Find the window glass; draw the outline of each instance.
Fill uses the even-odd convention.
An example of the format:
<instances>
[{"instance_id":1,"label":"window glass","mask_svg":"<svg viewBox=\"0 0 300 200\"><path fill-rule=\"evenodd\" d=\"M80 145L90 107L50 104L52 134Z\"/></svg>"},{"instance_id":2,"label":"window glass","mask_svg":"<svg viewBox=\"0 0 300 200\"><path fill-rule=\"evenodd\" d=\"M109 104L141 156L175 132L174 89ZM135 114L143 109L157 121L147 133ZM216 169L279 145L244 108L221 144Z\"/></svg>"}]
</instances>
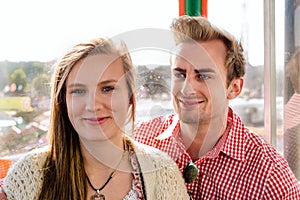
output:
<instances>
[{"instance_id":1,"label":"window glass","mask_svg":"<svg viewBox=\"0 0 300 200\"><path fill-rule=\"evenodd\" d=\"M285 70L284 107L284 155L288 162L297 179L300 180L300 108L300 51L300 19L299 21L300 13L300 6L299 1L290 1L290 5L286 5L286 11L285 15L286 21L286 44L285 53L286 57Z\"/></svg>"},{"instance_id":2,"label":"window glass","mask_svg":"<svg viewBox=\"0 0 300 200\"><path fill-rule=\"evenodd\" d=\"M4 32L0 39L0 56L0 109L0 157L7 157L14 158L25 152L48 145L46 135L49 123L50 91L50 80L56 60L71 46L79 41L100 36L116 36L140 28L155 28L168 29L173 18L178 16L178 3L172 0L136 1L130 2L118 0L118 6L109 1L102 2L100 6L112 8L99 11L99 1L89 0L84 3L72 2L73 9L69 9L69 4L63 1L48 1L48 3L37 3L33 0L23 1L12 0L0 3L3 10L0 14L0 18ZM264 91L268 88L264 88L264 47L263 0L232 0L230 4L228 1L208 0L208 18L214 23L234 34L243 43L247 62L244 89L239 97L230 102L230 106L237 112L249 128L265 137L264 125ZM131 53L137 68L138 101L137 114L137 120L143 120L174 112L170 92L171 79L168 53L160 50L140 50ZM276 0L276 73L277 139L276 148L283 154L284 150L283 111L284 99L283 95L284 71L284 1ZM295 13L295 36L296 46L299 46L299 9L299 5ZM88 14L77 15L84 10L89 10ZM8 17L17 12L18 17ZM37 22L36 18L42 19Z\"/></svg>"}]
</instances>

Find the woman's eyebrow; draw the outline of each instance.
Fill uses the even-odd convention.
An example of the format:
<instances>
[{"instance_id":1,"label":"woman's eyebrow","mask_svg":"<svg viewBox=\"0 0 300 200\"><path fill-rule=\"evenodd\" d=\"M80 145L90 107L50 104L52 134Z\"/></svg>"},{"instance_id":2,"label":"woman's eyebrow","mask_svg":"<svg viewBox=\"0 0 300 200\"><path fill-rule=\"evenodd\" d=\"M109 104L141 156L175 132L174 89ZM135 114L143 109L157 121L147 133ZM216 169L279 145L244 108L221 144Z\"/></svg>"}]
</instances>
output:
<instances>
[{"instance_id":1,"label":"woman's eyebrow","mask_svg":"<svg viewBox=\"0 0 300 200\"><path fill-rule=\"evenodd\" d=\"M98 83L97 85L103 85L112 83L116 83L119 81L114 79L108 79L110 80L105 80Z\"/></svg>"},{"instance_id":2,"label":"woman's eyebrow","mask_svg":"<svg viewBox=\"0 0 300 200\"><path fill-rule=\"evenodd\" d=\"M68 84L67 87L80 87L84 86L84 84L78 83L70 83L72 84Z\"/></svg>"}]
</instances>

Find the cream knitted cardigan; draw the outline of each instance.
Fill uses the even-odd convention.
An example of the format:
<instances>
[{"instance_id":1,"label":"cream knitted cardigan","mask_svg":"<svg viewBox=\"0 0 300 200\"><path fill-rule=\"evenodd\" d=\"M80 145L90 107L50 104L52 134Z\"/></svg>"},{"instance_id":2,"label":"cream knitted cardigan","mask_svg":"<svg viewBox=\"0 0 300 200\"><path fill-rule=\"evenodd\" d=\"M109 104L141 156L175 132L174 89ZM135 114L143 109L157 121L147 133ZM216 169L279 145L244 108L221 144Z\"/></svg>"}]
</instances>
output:
<instances>
[{"instance_id":1,"label":"cream knitted cardigan","mask_svg":"<svg viewBox=\"0 0 300 200\"><path fill-rule=\"evenodd\" d=\"M174 161L166 154L152 147L141 144L131 140L133 144L141 169L143 175L145 191L146 191L146 196L148 200L188 200L189 198L182 176L182 175ZM42 183L42 170L47 154L46 152L41 152L39 153L29 154L23 158L22 158L15 164L12 167L9 171L4 181L3 188L7 195L7 200L33 200L37 199Z\"/></svg>"}]
</instances>

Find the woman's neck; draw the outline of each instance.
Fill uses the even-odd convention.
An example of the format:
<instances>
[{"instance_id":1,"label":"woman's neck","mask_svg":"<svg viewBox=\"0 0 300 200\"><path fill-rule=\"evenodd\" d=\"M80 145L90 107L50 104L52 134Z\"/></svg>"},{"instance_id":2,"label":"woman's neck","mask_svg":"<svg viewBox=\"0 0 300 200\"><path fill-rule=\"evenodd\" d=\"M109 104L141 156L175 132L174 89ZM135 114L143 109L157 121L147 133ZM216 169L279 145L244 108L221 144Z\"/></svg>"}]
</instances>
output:
<instances>
[{"instance_id":1,"label":"woman's neck","mask_svg":"<svg viewBox=\"0 0 300 200\"><path fill-rule=\"evenodd\" d=\"M85 167L89 168L91 165L93 169L99 169L103 170L113 168L115 168L118 163L122 158L124 150L123 145L123 136L117 140L115 139L114 141L110 140L100 141L87 141L81 140L81 150L85 164Z\"/></svg>"},{"instance_id":2,"label":"woman's neck","mask_svg":"<svg viewBox=\"0 0 300 200\"><path fill-rule=\"evenodd\" d=\"M128 149L124 147L123 141L126 142L122 138L122 141L120 145L113 144L109 141L96 143L95 147L87 149L85 145L82 145L82 153L84 162L84 166L87 177L89 181L87 192L88 200L93 195L95 195L97 189L104 188L99 192L109 199L121 199L130 191L133 178L132 173L132 168L129 157Z\"/></svg>"}]
</instances>

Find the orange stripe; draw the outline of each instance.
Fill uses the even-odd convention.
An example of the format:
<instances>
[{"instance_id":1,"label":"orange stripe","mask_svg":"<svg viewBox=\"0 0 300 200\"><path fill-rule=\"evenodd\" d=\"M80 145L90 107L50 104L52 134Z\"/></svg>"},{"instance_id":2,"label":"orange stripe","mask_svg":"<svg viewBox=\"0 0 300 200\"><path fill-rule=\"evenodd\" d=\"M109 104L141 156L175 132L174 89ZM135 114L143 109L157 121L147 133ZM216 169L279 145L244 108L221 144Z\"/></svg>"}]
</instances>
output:
<instances>
[{"instance_id":1,"label":"orange stripe","mask_svg":"<svg viewBox=\"0 0 300 200\"><path fill-rule=\"evenodd\" d=\"M208 14L207 9L207 1L209 0L202 0L202 16L207 18Z\"/></svg>"},{"instance_id":2,"label":"orange stripe","mask_svg":"<svg viewBox=\"0 0 300 200\"><path fill-rule=\"evenodd\" d=\"M8 170L10 167L12 163L12 162L11 160L1 159L0 160L0 178L4 178L7 174Z\"/></svg>"},{"instance_id":3,"label":"orange stripe","mask_svg":"<svg viewBox=\"0 0 300 200\"><path fill-rule=\"evenodd\" d=\"M179 0L179 16L181 16L185 14L185 0Z\"/></svg>"}]
</instances>

